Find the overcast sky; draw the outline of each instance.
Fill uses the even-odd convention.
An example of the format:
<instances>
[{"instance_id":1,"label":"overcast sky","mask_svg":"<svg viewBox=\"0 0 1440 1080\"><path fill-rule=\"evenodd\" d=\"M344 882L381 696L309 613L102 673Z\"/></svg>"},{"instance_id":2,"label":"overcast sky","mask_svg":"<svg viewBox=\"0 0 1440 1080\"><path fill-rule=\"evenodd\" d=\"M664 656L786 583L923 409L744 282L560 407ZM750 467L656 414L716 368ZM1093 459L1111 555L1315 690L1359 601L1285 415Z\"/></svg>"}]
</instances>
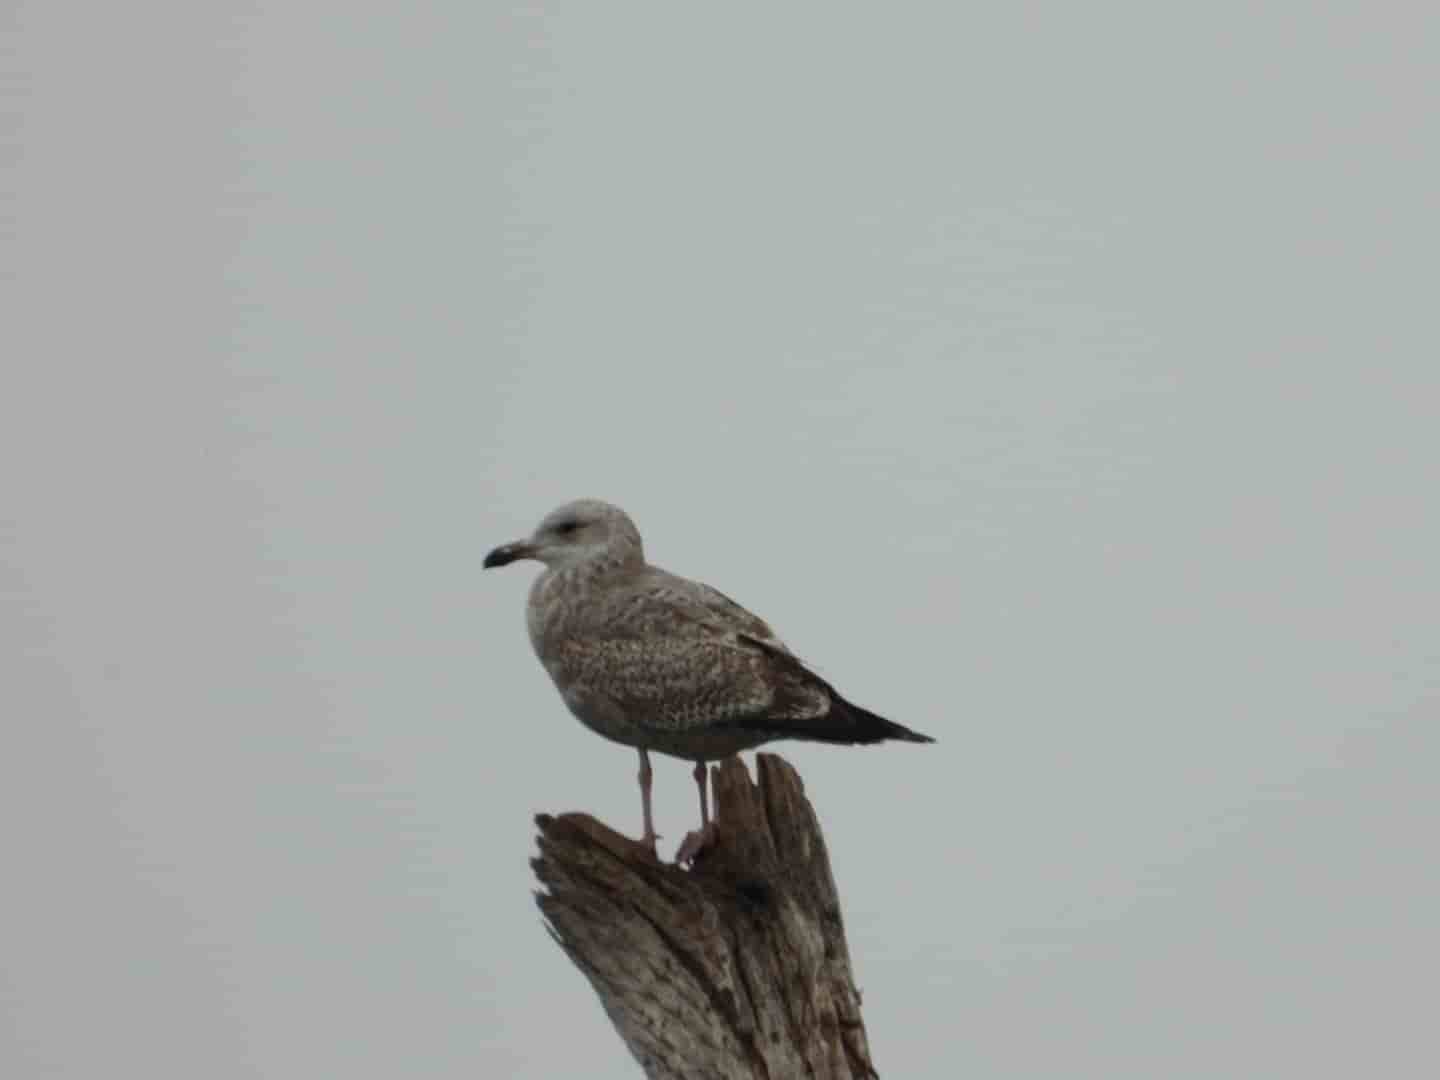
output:
<instances>
[{"instance_id":1,"label":"overcast sky","mask_svg":"<svg viewBox=\"0 0 1440 1080\"><path fill-rule=\"evenodd\" d=\"M7 4L0 492L0 852L0 1076L628 1078L639 1074L584 981L545 934L532 901L533 814L582 809L637 835L635 758L570 719L529 649L522 615L530 567L481 574L481 556L572 496L603 496L631 511L657 564L710 582L752 608L854 700L941 740L864 750L786 744L827 831L875 1059L887 1077L1416 1077L1434 1069L1440 666L1440 336L1436 313L1440 16L1423 4L836 4L88 3ZM656 760L656 823L670 852L697 819L688 764Z\"/></svg>"}]
</instances>

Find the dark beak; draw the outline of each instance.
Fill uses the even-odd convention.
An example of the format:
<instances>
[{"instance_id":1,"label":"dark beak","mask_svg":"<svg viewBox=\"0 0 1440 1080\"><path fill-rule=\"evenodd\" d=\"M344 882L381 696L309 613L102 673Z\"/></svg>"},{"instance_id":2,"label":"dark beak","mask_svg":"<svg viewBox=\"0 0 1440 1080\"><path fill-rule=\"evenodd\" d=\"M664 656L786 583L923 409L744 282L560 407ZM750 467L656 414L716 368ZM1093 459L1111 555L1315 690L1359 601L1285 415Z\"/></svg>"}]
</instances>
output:
<instances>
[{"instance_id":1,"label":"dark beak","mask_svg":"<svg viewBox=\"0 0 1440 1080\"><path fill-rule=\"evenodd\" d=\"M483 563L483 568L492 568L504 566L517 560L532 557L533 549L529 543L521 541L500 546L489 552L485 557Z\"/></svg>"}]
</instances>

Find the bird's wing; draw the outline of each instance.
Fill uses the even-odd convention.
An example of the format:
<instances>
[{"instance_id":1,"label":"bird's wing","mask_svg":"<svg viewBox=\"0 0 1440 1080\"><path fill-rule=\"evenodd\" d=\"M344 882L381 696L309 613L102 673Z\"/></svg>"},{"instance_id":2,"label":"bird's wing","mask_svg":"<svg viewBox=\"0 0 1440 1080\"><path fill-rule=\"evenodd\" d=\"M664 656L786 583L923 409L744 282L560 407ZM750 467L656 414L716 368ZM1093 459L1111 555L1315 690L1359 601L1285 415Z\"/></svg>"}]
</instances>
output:
<instances>
[{"instance_id":1,"label":"bird's wing","mask_svg":"<svg viewBox=\"0 0 1440 1080\"><path fill-rule=\"evenodd\" d=\"M765 622L711 587L656 571L612 599L603 617L582 634L556 643L554 658L562 673L560 679L581 694L602 698L636 724L667 730L698 730L727 725L747 726L765 718L803 718L823 715L830 709L831 689L793 657Z\"/></svg>"},{"instance_id":2,"label":"bird's wing","mask_svg":"<svg viewBox=\"0 0 1440 1080\"><path fill-rule=\"evenodd\" d=\"M793 655L766 622L712 586L667 574L658 575L652 589L656 599L672 607L680 614L713 626L718 631L763 644L782 653Z\"/></svg>"}]
</instances>

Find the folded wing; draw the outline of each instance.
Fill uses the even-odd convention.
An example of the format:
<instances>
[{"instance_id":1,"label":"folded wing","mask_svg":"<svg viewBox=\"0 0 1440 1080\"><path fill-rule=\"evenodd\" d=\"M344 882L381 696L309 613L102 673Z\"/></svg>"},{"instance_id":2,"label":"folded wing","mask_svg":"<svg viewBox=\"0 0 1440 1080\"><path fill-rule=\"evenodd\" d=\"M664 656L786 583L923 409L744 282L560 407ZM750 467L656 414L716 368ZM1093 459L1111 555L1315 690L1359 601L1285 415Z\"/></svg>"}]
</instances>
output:
<instances>
[{"instance_id":1,"label":"folded wing","mask_svg":"<svg viewBox=\"0 0 1440 1080\"><path fill-rule=\"evenodd\" d=\"M792 738L841 743L870 743L886 739L931 740L846 701L831 685L806 667L760 618L710 586L655 570L617 600L600 624L582 638L560 646L566 654L555 658L586 684L586 692L601 695L632 723L672 733L736 729L768 739Z\"/></svg>"}]
</instances>

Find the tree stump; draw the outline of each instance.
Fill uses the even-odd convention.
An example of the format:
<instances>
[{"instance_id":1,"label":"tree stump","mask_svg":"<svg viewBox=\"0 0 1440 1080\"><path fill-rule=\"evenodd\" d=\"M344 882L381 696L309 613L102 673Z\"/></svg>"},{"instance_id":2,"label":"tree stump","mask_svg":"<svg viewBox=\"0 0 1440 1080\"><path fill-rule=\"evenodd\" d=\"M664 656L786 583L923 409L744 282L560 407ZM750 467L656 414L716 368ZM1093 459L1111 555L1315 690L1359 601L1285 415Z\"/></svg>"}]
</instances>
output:
<instances>
[{"instance_id":1,"label":"tree stump","mask_svg":"<svg viewBox=\"0 0 1440 1080\"><path fill-rule=\"evenodd\" d=\"M657 862L645 848L582 813L538 817L540 854L531 863L544 889L536 897L552 936L590 981L616 1030L652 1080L691 1078L854 1080L875 1077L850 962L838 897L821 830L797 772L777 755L757 754L758 786L737 756L712 769L719 835L688 870Z\"/></svg>"}]
</instances>

